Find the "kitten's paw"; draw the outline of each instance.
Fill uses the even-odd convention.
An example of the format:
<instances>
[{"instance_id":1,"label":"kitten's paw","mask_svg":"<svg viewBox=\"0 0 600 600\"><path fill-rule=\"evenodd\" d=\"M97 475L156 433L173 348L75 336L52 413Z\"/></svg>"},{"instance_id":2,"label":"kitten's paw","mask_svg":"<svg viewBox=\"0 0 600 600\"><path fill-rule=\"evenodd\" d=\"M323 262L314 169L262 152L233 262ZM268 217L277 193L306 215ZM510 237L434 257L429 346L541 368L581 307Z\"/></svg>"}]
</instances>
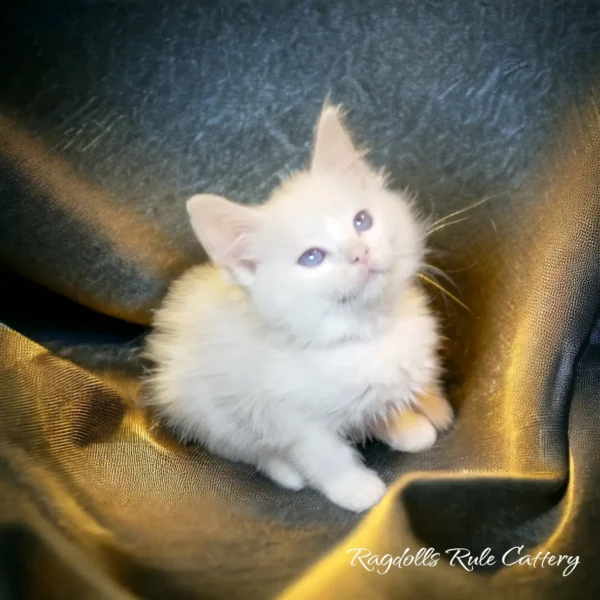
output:
<instances>
[{"instance_id":1,"label":"kitten's paw","mask_svg":"<svg viewBox=\"0 0 600 600\"><path fill-rule=\"evenodd\" d=\"M388 424L385 440L391 448L405 452L419 452L430 448L435 444L437 437L437 433L435 428L428 418L411 410L407 410L398 413L396 419Z\"/></svg>"},{"instance_id":2,"label":"kitten's paw","mask_svg":"<svg viewBox=\"0 0 600 600\"><path fill-rule=\"evenodd\" d=\"M291 490L297 491L305 487L305 480L292 466L282 458L274 456L269 458L262 467L262 469L267 476L280 485Z\"/></svg>"},{"instance_id":3,"label":"kitten's paw","mask_svg":"<svg viewBox=\"0 0 600 600\"><path fill-rule=\"evenodd\" d=\"M363 468L361 469L356 469L330 481L323 490L324 495L334 503L341 507L354 512L362 512L374 506L382 499L386 492L386 486L374 471Z\"/></svg>"},{"instance_id":4,"label":"kitten's paw","mask_svg":"<svg viewBox=\"0 0 600 600\"><path fill-rule=\"evenodd\" d=\"M417 407L420 412L425 415L438 431L445 431L450 428L454 420L454 411L450 404L442 394L434 392L426 392L417 396Z\"/></svg>"}]
</instances>

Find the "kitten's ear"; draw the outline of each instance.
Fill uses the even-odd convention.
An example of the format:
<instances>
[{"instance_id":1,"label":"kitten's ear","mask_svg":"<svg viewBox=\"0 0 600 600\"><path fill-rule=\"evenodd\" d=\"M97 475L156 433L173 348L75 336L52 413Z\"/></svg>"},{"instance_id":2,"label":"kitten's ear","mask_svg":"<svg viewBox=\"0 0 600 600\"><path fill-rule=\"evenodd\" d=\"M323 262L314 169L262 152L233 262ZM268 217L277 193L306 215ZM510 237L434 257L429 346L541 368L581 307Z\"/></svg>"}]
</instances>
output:
<instances>
[{"instance_id":1,"label":"kitten's ear","mask_svg":"<svg viewBox=\"0 0 600 600\"><path fill-rule=\"evenodd\" d=\"M323 108L316 129L311 168L311 172L333 172L350 174L362 178L367 177L371 172L364 158L365 152L356 149L350 135L344 126L341 114L341 107L326 104Z\"/></svg>"},{"instance_id":2,"label":"kitten's ear","mask_svg":"<svg viewBox=\"0 0 600 600\"><path fill-rule=\"evenodd\" d=\"M215 263L225 268L231 277L233 282L248 286L253 281L256 263L253 251L255 235L260 225L260 217L257 210L240 205L230 201L223 197L210 194L200 194L194 196L187 201L187 209L194 232L208 255Z\"/></svg>"}]
</instances>

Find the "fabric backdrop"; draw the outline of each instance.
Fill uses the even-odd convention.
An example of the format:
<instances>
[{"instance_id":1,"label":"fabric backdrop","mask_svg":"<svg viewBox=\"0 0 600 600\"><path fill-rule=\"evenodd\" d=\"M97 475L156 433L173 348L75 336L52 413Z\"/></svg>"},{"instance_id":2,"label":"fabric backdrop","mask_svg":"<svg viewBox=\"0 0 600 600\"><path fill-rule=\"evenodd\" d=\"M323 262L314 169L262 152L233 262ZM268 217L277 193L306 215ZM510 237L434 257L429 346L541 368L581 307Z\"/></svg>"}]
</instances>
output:
<instances>
[{"instance_id":1,"label":"fabric backdrop","mask_svg":"<svg viewBox=\"0 0 600 600\"><path fill-rule=\"evenodd\" d=\"M0 11L0 262L4 267L0 303L0 437L0 596L10 598L541 598L596 598L600 589L600 409L600 120L596 93L600 59L600 4L594 1L504 2L459 0L232 2L69 0L7 0ZM137 352L150 318L173 278L203 256L186 221L184 199L198 191L220 192L240 202L261 202L282 177L307 162L313 125L326 94L347 105L349 123L359 141L371 146L374 163L390 168L393 185L416 191L423 208L439 218L482 201L432 237L433 263L450 274L466 310L431 290L448 336L446 387L458 414L456 427L429 452L406 456L372 443L364 455L392 486L384 502L365 517L347 513L310 490L294 493L280 489L249 468L214 457L197 446L181 447L136 406L140 369ZM393 567L382 576L351 562L353 547L396 556L431 546L443 556L435 567ZM567 577L559 567L502 566L502 553L523 544L523 553L551 552L580 558ZM465 547L475 556L489 547L497 564L470 572L450 562L446 549Z\"/></svg>"}]
</instances>

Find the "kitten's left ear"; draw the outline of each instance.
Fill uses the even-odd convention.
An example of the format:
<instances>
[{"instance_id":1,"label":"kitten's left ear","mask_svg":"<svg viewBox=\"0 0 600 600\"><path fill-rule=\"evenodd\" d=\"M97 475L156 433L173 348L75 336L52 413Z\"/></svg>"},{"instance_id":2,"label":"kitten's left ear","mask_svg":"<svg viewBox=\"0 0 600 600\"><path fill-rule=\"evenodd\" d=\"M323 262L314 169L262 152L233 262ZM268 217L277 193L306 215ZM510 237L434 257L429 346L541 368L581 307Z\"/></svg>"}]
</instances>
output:
<instances>
[{"instance_id":1,"label":"kitten's left ear","mask_svg":"<svg viewBox=\"0 0 600 600\"><path fill-rule=\"evenodd\" d=\"M361 179L373 174L364 158L365 152L356 149L350 135L345 128L341 116L341 107L326 104L323 108L316 129L311 168L312 172L341 173L353 175Z\"/></svg>"},{"instance_id":2,"label":"kitten's left ear","mask_svg":"<svg viewBox=\"0 0 600 600\"><path fill-rule=\"evenodd\" d=\"M257 209L246 207L230 201L223 197L211 194L200 194L194 196L187 201L187 209L193 229L199 241L213 262L225 268L233 283L248 285L253 281L256 268L256 260L254 250L255 235L259 228L261 221Z\"/></svg>"}]
</instances>

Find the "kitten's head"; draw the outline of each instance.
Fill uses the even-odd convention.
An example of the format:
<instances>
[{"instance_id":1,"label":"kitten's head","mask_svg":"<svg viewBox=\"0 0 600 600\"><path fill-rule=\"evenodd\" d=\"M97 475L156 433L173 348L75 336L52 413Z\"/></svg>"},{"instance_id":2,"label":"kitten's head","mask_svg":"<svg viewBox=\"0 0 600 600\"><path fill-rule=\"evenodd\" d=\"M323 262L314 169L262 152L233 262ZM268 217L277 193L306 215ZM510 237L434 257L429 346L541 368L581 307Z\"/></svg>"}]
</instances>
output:
<instances>
[{"instance_id":1,"label":"kitten's head","mask_svg":"<svg viewBox=\"0 0 600 600\"><path fill-rule=\"evenodd\" d=\"M353 144L341 121L338 107L325 106L319 119L310 168L290 178L279 187L265 204L257 207L245 207L217 196L204 194L192 197L187 205L193 229L213 262L223 267L233 282L247 288L263 315L273 322L296 331L299 321L315 322L335 311L358 313L402 292L403 287L415 276L423 257L423 229L413 215L407 199L385 188L383 176L373 171Z\"/></svg>"}]
</instances>

